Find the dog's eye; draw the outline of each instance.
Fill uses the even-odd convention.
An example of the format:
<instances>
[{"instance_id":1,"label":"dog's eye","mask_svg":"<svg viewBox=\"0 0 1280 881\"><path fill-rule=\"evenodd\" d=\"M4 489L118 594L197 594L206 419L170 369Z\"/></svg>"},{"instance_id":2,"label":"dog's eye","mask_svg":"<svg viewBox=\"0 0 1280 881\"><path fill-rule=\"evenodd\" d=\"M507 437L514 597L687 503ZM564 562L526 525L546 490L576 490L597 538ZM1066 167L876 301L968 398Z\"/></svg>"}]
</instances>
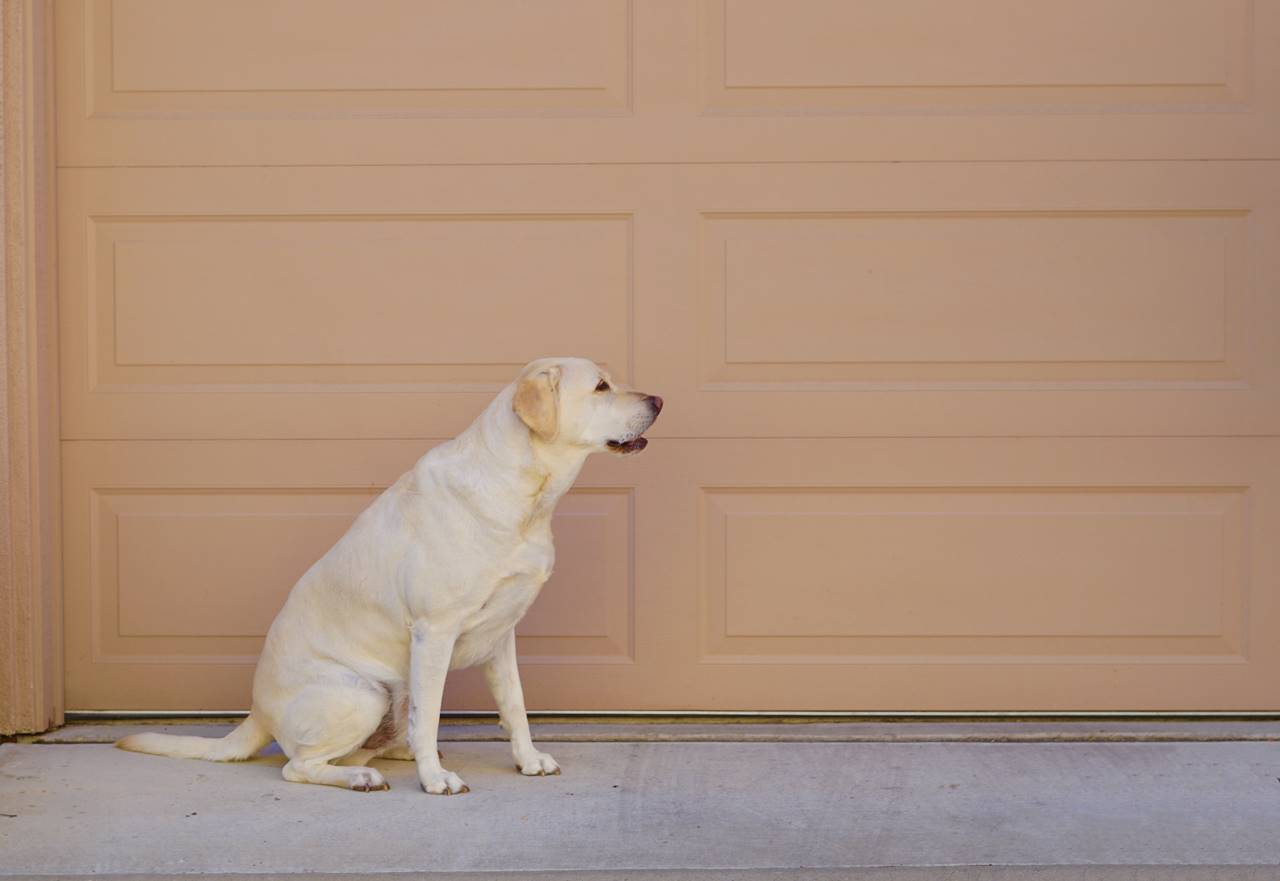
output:
<instances>
[{"instance_id":1,"label":"dog's eye","mask_svg":"<svg viewBox=\"0 0 1280 881\"><path fill-rule=\"evenodd\" d=\"M601 379L595 388L595 392L601 392L608 391L610 388L609 384L605 379Z\"/></svg>"}]
</instances>

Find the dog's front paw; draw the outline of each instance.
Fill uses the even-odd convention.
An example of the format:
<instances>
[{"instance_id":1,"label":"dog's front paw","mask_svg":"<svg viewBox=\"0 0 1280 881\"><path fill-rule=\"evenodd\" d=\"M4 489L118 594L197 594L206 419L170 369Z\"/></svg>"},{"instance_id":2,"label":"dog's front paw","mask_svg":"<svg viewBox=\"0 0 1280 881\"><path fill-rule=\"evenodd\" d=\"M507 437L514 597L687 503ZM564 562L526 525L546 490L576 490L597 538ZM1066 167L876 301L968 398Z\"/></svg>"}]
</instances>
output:
<instances>
[{"instance_id":1,"label":"dog's front paw","mask_svg":"<svg viewBox=\"0 0 1280 881\"><path fill-rule=\"evenodd\" d=\"M524 776L536 776L557 775L561 773L560 767L549 754L535 751L531 755L517 760L517 768Z\"/></svg>"},{"instance_id":2,"label":"dog's front paw","mask_svg":"<svg viewBox=\"0 0 1280 881\"><path fill-rule=\"evenodd\" d=\"M433 771L426 771L419 774L420 781L423 791L431 794L449 795L470 792L469 788L457 774L443 769Z\"/></svg>"}]
</instances>

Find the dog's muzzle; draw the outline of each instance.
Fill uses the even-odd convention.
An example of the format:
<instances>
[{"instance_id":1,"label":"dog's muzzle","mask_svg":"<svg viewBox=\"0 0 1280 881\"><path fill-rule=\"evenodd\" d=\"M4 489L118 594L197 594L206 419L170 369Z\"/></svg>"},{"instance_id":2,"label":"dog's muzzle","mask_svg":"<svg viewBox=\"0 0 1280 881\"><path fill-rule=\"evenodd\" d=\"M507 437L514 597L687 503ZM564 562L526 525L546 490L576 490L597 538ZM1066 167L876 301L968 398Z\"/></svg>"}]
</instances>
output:
<instances>
[{"instance_id":1,"label":"dog's muzzle","mask_svg":"<svg viewBox=\"0 0 1280 881\"><path fill-rule=\"evenodd\" d=\"M626 440L609 440L606 445L610 450L623 454L636 453L643 450L649 442L642 434L651 426L663 408L663 400L660 396L650 395L643 399L650 410L650 416L647 423L634 437Z\"/></svg>"}]
</instances>

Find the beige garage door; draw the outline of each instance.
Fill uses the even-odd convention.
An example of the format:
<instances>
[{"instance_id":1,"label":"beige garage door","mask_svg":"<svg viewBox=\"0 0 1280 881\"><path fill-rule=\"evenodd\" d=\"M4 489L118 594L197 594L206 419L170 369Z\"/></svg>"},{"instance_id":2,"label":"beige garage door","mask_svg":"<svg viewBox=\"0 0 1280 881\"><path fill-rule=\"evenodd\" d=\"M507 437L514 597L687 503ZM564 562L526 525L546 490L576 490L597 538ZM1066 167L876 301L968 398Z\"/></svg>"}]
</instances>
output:
<instances>
[{"instance_id":1,"label":"beige garage door","mask_svg":"<svg viewBox=\"0 0 1280 881\"><path fill-rule=\"evenodd\" d=\"M65 0L57 5L60 296L68 703L71 708L243 709L261 636L293 581L373 496L432 445L462 429L521 363L543 354L582 353L668 402L648 452L632 460L592 460L556 518L560 568L518 633L531 707L547 709L940 710L1280 710L1280 2L1272 0L673 0ZM452 708L489 707L478 677L455 677Z\"/></svg>"}]
</instances>

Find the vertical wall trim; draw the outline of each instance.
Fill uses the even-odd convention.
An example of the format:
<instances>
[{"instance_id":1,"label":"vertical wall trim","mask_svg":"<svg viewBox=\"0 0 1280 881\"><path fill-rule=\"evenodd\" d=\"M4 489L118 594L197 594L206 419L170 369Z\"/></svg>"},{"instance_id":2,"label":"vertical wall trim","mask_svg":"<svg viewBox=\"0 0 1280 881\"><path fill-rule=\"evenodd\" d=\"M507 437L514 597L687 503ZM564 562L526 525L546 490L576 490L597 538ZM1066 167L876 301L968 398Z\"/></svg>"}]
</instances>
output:
<instances>
[{"instance_id":1,"label":"vertical wall trim","mask_svg":"<svg viewBox=\"0 0 1280 881\"><path fill-rule=\"evenodd\" d=\"M4 262L0 279L0 371L4 372L0 386L0 733L41 731L62 723L61 596L60 576L55 262L54 258L51 4L45 0L2 0L0 19L0 146L3 152L3 173L0 177L0 261Z\"/></svg>"}]
</instances>

